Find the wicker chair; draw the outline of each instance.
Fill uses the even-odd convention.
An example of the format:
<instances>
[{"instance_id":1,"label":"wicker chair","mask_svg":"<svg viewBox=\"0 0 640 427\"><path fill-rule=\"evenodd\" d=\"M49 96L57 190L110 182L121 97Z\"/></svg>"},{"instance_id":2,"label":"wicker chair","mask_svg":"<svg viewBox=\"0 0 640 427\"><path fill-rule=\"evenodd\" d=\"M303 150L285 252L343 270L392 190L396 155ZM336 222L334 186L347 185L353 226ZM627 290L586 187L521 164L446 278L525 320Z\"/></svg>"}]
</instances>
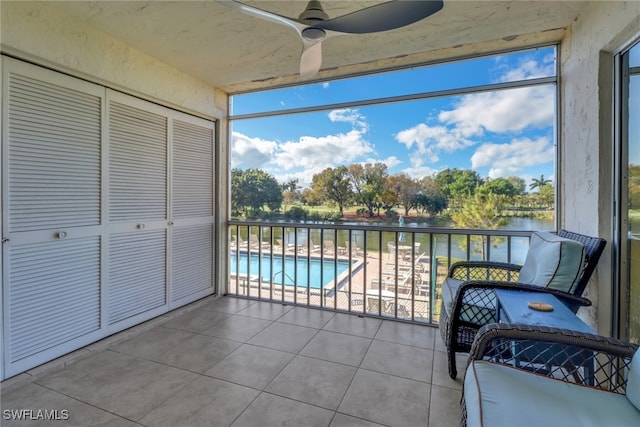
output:
<instances>
[{"instance_id":1,"label":"wicker chair","mask_svg":"<svg viewBox=\"0 0 640 427\"><path fill-rule=\"evenodd\" d=\"M638 345L598 335L547 327L518 324L494 323L480 329L471 350L466 371L461 402L461 426L499 425L540 426L558 425L603 426L640 426L640 356Z\"/></svg>"},{"instance_id":2,"label":"wicker chair","mask_svg":"<svg viewBox=\"0 0 640 427\"><path fill-rule=\"evenodd\" d=\"M581 296L585 289L607 242L603 239L561 230L557 236L576 241L583 245L585 261L581 274L569 291L556 289L550 287L517 282L522 265L485 261L474 261L454 263L451 267L443 288L443 294L439 326L448 354L448 368L450 377L455 379L457 375L455 356L455 352L469 352L478 329L486 324L497 322L495 289L515 289L551 293L557 297L575 313L580 306L590 306L591 302ZM455 293L448 298L444 291L445 286L450 279L461 282Z\"/></svg>"}]
</instances>

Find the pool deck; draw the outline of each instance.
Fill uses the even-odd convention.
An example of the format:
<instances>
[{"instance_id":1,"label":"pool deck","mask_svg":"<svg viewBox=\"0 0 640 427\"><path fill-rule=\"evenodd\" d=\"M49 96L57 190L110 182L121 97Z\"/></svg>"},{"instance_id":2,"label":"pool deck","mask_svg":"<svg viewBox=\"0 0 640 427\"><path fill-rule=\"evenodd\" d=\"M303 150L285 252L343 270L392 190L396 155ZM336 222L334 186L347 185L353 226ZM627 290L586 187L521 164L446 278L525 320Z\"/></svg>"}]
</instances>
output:
<instances>
[{"instance_id":1,"label":"pool deck","mask_svg":"<svg viewBox=\"0 0 640 427\"><path fill-rule=\"evenodd\" d=\"M259 281L257 275L250 277L232 275L229 282L229 294L321 307L373 315L429 321L436 317L439 303L437 293L431 306L429 299L432 276L430 270L433 265L428 257L417 254L414 262L400 258L395 263L395 255L387 252L368 251L365 258L362 250L353 251L350 257L347 251L338 252L338 261L352 261L351 275L348 270L338 278L338 292L333 291L334 282L321 290L287 286ZM298 250L297 256L302 258L335 259L335 255L313 251ZM436 283L440 283L447 269L436 263ZM271 252L267 249L263 248L259 250L251 250L252 254L260 254L268 257ZM296 255L295 251L289 250L284 255ZM280 248L275 248L275 253L282 254ZM414 277L409 273L414 270Z\"/></svg>"}]
</instances>

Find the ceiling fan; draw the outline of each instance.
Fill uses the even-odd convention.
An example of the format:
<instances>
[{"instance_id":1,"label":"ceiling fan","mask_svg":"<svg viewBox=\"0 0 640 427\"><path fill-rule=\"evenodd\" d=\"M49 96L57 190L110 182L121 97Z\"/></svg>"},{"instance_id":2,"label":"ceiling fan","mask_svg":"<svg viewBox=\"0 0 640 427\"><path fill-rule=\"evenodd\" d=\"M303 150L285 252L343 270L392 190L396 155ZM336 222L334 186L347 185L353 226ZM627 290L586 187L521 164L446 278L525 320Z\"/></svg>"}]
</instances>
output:
<instances>
[{"instance_id":1,"label":"ceiling fan","mask_svg":"<svg viewBox=\"0 0 640 427\"><path fill-rule=\"evenodd\" d=\"M287 17L250 6L235 0L217 0L222 4L247 14L294 29L302 39L303 47L300 63L300 75L303 80L313 77L320 69L322 62L322 42L331 37L344 34L363 34L391 30L408 25L423 19L439 11L443 6L443 0L418 1L414 0L394 0L368 7L345 15L330 19L323 9L320 1L316 0L309 1L305 10L296 18Z\"/></svg>"}]
</instances>

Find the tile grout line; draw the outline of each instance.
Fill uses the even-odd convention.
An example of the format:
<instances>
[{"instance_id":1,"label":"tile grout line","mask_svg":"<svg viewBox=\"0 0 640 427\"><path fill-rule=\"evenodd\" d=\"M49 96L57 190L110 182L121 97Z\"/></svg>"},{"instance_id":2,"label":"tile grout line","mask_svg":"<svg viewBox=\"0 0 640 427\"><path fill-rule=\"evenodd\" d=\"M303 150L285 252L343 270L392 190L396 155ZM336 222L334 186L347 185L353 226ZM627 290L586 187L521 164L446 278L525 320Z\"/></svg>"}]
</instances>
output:
<instances>
[{"instance_id":1,"label":"tile grout line","mask_svg":"<svg viewBox=\"0 0 640 427\"><path fill-rule=\"evenodd\" d=\"M294 353L287 352L281 349L277 350L294 355L273 377L259 392L256 396L234 419L230 424L230 426L234 424L251 406L262 394L268 394L282 398L296 401L295 399L291 399L288 397L282 396L266 391L268 388L275 380L292 362L306 346L320 331L320 329L312 328L317 330L312 338L298 351ZM248 341L269 327L276 323L291 324L285 322L279 322L277 321L296 308L291 309L293 310L289 310L281 316L276 319L272 320L270 324L264 328L258 333L251 338L250 338L243 344L254 345L257 347L275 350L271 348L248 343ZM301 326L296 324L292 324L294 326ZM306 402L299 402L307 404Z\"/></svg>"},{"instance_id":2,"label":"tile grout line","mask_svg":"<svg viewBox=\"0 0 640 427\"><path fill-rule=\"evenodd\" d=\"M61 391L39 383L33 382L35 383L31 383L36 386L41 387L49 391L66 397L80 403L84 405L90 406L100 411L108 413L121 419L126 419L124 420L130 421L138 425L144 425L138 421L134 420L123 415L118 414L107 409L96 405L90 402L87 402L76 397L67 394Z\"/></svg>"},{"instance_id":3,"label":"tile grout line","mask_svg":"<svg viewBox=\"0 0 640 427\"><path fill-rule=\"evenodd\" d=\"M382 327L383 323L384 322L380 322L376 331L369 343L366 350L363 355L349 383L345 389L345 391L341 398L339 402L332 418L332 422L335 417L344 401L345 397L352 385L357 375L359 370L365 368L362 368L362 364L376 337ZM340 412L340 413L345 415L352 416L352 415ZM375 422L371 420L363 419L370 422ZM356 418L362 419L364 418L357 417Z\"/></svg>"}]
</instances>

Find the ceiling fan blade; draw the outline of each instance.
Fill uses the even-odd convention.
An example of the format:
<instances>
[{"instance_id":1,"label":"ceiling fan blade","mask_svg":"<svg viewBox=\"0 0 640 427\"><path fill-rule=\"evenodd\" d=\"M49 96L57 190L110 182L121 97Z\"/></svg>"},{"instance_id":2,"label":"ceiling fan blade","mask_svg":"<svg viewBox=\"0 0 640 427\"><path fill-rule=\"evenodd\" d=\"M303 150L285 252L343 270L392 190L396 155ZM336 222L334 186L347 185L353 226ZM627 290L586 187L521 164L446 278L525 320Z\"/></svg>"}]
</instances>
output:
<instances>
[{"instance_id":1,"label":"ceiling fan blade","mask_svg":"<svg viewBox=\"0 0 640 427\"><path fill-rule=\"evenodd\" d=\"M235 0L216 0L221 4L246 14L292 28L300 35L303 29L307 27L308 25L297 21L290 18L266 11L247 5Z\"/></svg>"},{"instance_id":2,"label":"ceiling fan blade","mask_svg":"<svg viewBox=\"0 0 640 427\"><path fill-rule=\"evenodd\" d=\"M298 19L290 18L247 5L237 0L216 0L221 4L246 14L294 29L302 39L304 45L300 61L300 75L303 80L311 78L318 73L322 64L322 41L334 36L344 34L359 34L385 31L405 26L425 18L442 9L444 0L394 0L373 6L329 20L319 1L310 1L305 10Z\"/></svg>"},{"instance_id":3,"label":"ceiling fan blade","mask_svg":"<svg viewBox=\"0 0 640 427\"><path fill-rule=\"evenodd\" d=\"M300 76L302 80L307 80L317 74L321 67L322 61L322 42L311 43L309 42L305 42L300 60Z\"/></svg>"},{"instance_id":4,"label":"ceiling fan blade","mask_svg":"<svg viewBox=\"0 0 640 427\"><path fill-rule=\"evenodd\" d=\"M395 0L373 6L332 19L326 20L311 24L319 28L345 33L358 34L370 33L384 31L393 29L408 25L423 19L439 11L443 6L443 0L414 1L410 0Z\"/></svg>"}]
</instances>

